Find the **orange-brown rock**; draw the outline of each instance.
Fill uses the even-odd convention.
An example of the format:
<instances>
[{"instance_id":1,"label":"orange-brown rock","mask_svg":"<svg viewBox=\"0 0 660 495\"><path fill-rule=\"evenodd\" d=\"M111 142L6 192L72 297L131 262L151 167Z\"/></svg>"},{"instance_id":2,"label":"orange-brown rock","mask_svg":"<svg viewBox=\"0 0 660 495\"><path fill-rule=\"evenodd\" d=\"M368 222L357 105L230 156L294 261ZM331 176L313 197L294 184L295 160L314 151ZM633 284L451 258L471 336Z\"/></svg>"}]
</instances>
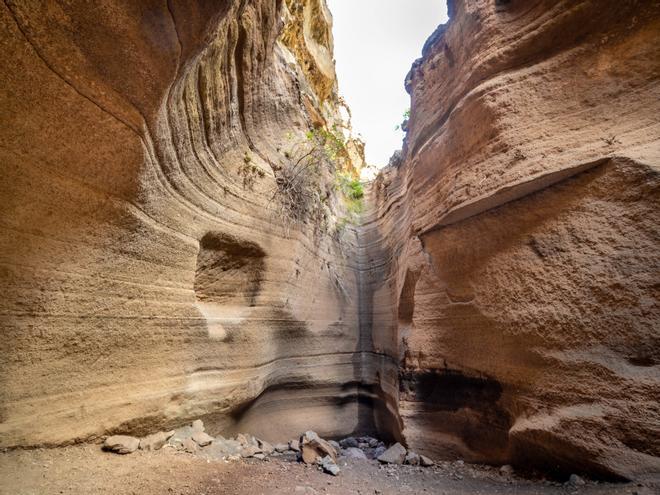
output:
<instances>
[{"instance_id":1,"label":"orange-brown rock","mask_svg":"<svg viewBox=\"0 0 660 495\"><path fill-rule=\"evenodd\" d=\"M450 2L451 21L432 35L406 81L413 100L403 152L370 188L362 226L341 228L342 205L333 175L338 170L356 174L362 143L350 141L335 164L325 163L303 194L313 199L291 220L299 202L283 199L284 163L311 143L315 134L344 132L332 55L331 19L323 0L127 1L7 2L0 4L0 78L0 270L3 293L0 309L0 447L56 445L117 433L141 436L202 418L211 434L247 431L269 441L284 441L312 428L323 437L376 433L432 458L453 458L615 478L639 478L660 472L659 204L660 198L660 8L655 1L479 0Z\"/></svg>"},{"instance_id":2,"label":"orange-brown rock","mask_svg":"<svg viewBox=\"0 0 660 495\"><path fill-rule=\"evenodd\" d=\"M277 207L275 172L286 151L307 142L305 134L320 118L329 128L339 119L330 32L325 4L318 1L108 1L90 4L82 2L55 3L5 2L0 7L3 56L0 61L0 159L4 168L0 179L1 269L0 447L60 444L115 432L142 435L201 416L211 432L249 431L266 439L283 440L314 426L321 435L343 435L359 429L360 359L354 356L358 343L356 272L350 262L353 228L335 234L333 178L322 178L319 187L326 188L325 225L315 218L302 225L290 225ZM324 75L322 84L308 74Z\"/></svg>"},{"instance_id":3,"label":"orange-brown rock","mask_svg":"<svg viewBox=\"0 0 660 495\"><path fill-rule=\"evenodd\" d=\"M411 449L435 457L461 457L473 461L539 467L558 473L582 472L610 478L636 478L660 472L660 373L660 308L658 303L660 174L660 8L652 2L486 1L450 1L451 19L430 38L406 81L413 100L402 164L385 170L374 184L370 197L376 207L364 226L362 250L369 263L367 294L361 297L361 322L372 329L374 349L399 361L397 404L403 438Z\"/></svg>"}]
</instances>

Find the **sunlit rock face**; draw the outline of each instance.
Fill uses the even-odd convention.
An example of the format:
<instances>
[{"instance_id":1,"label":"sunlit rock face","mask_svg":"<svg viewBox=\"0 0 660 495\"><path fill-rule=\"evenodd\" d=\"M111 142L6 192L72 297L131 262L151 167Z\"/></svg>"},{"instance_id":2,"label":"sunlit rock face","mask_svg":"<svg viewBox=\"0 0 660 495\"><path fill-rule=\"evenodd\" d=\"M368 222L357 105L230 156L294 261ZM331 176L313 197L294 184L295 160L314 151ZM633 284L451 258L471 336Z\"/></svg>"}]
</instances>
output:
<instances>
[{"instance_id":1,"label":"sunlit rock face","mask_svg":"<svg viewBox=\"0 0 660 495\"><path fill-rule=\"evenodd\" d=\"M357 272L354 260L355 232L349 225L340 235L312 220L302 226L287 224L276 207L274 171L285 150L295 146L313 125L331 127L339 119L329 14L322 0L194 1L116 1L94 4L5 2L0 7L3 43L0 132L1 178L2 331L0 378L0 446L58 444L97 437L114 431L140 434L200 417L212 433L243 431L281 442L313 426L322 436L341 435L373 427L373 404L379 390L361 390L362 374L376 374L381 365L359 351ZM326 180L326 200L333 202L334 185Z\"/></svg>"},{"instance_id":2,"label":"sunlit rock face","mask_svg":"<svg viewBox=\"0 0 660 495\"><path fill-rule=\"evenodd\" d=\"M660 472L659 444L660 346L658 293L660 177L660 10L652 2L486 1L450 1L450 21L431 36L405 82L413 99L402 163L385 170L375 182L369 197L374 207L362 230L370 261L361 308L369 315L375 349L399 361L397 401L402 436L410 447L427 455L541 468L557 473L582 472L610 478L636 478Z\"/></svg>"}]
</instances>

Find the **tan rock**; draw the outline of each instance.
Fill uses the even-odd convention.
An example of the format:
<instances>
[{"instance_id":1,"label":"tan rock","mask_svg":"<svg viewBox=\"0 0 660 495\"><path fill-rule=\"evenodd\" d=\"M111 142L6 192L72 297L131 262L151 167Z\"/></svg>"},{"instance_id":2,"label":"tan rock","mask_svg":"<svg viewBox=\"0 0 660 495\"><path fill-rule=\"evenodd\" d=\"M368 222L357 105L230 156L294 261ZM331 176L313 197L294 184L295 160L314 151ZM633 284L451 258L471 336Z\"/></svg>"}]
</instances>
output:
<instances>
[{"instance_id":1,"label":"tan rock","mask_svg":"<svg viewBox=\"0 0 660 495\"><path fill-rule=\"evenodd\" d=\"M119 454L129 454L137 450L141 441L133 436L119 435L107 437L103 445L103 449L109 451Z\"/></svg>"},{"instance_id":2,"label":"tan rock","mask_svg":"<svg viewBox=\"0 0 660 495\"><path fill-rule=\"evenodd\" d=\"M334 461L336 461L337 452L331 444L318 436L319 435L312 431L308 431L302 435L300 441L301 455L303 462L310 464L314 464L322 458L329 456Z\"/></svg>"},{"instance_id":3,"label":"tan rock","mask_svg":"<svg viewBox=\"0 0 660 495\"><path fill-rule=\"evenodd\" d=\"M164 446L167 443L168 439L174 435L174 430L166 432L158 432L144 437L139 440L139 446L140 450L158 450Z\"/></svg>"},{"instance_id":4,"label":"tan rock","mask_svg":"<svg viewBox=\"0 0 660 495\"><path fill-rule=\"evenodd\" d=\"M660 388L648 378L659 359L654 349L660 312L651 281L660 268L657 246L660 154L660 122L650 115L660 113L656 91L660 12L656 6L622 8L619 2L588 2L576 11L567 0L521 9L519 3L482 1L454 3L450 21L431 37L407 79L412 105L402 157L376 180L367 196L377 211L361 233L364 257L373 260L365 299L371 304L374 347L401 362L398 404L402 436L411 449L437 457L455 456L471 461L530 467L558 466L565 472L589 473L594 476L633 478L660 471L660 450L651 442L659 417L654 407ZM635 27L623 32L620 23Z\"/></svg>"},{"instance_id":5,"label":"tan rock","mask_svg":"<svg viewBox=\"0 0 660 495\"><path fill-rule=\"evenodd\" d=\"M402 464L406 458L407 450L400 443L396 443L390 447L377 458L379 462L390 464Z\"/></svg>"},{"instance_id":6,"label":"tan rock","mask_svg":"<svg viewBox=\"0 0 660 495\"><path fill-rule=\"evenodd\" d=\"M308 127L342 125L333 62L330 17L322 0L175 2L152 7L146 24L140 2L110 1L93 11L84 4L60 2L47 15L35 2L7 2L1 11L0 218L2 340L0 448L60 444L99 437L127 425L143 435L199 414L211 430L248 431L270 442L322 424L324 435L341 437L369 427L437 458L450 452L469 461L558 466L561 470L617 478L639 478L660 471L656 438L658 383L658 223L660 8L655 2L571 1L541 2L451 1L451 21L432 35L406 81L412 103L403 150L368 189L360 225L340 225L344 212L334 170L354 171L361 153L359 143L350 143L307 184L313 201L285 201L282 190L294 151L309 144ZM190 425L171 444L197 449ZM303 204L302 220L293 222L292 206ZM308 442L307 457L319 454L316 443Z\"/></svg>"},{"instance_id":7,"label":"tan rock","mask_svg":"<svg viewBox=\"0 0 660 495\"><path fill-rule=\"evenodd\" d=\"M293 224L277 212L275 168L287 160L285 153L309 143L306 134L313 118L330 129L342 123L334 73L330 17L323 1L171 2L150 6L148 24L140 3L110 0L99 10L85 4L63 3L47 15L39 5L18 1L2 8L0 38L6 56L1 57L0 208L3 295L1 311L3 328L0 447L53 445L98 437L127 423L146 435L195 412L212 427L251 432L267 440L293 436L308 427L308 411L316 411L336 434L348 434L355 424L357 402L339 407L329 400L354 378L352 354L358 342L356 269L343 261L353 247L335 235L335 220L342 217L332 164L327 164L317 185L320 193L331 195L307 223ZM284 394L297 413L272 407ZM239 415L234 408L254 403ZM304 381L310 387L288 387Z\"/></svg>"},{"instance_id":8,"label":"tan rock","mask_svg":"<svg viewBox=\"0 0 660 495\"><path fill-rule=\"evenodd\" d=\"M213 437L202 431L197 431L193 433L191 439L201 447L203 447L210 444L214 441L214 437Z\"/></svg>"},{"instance_id":9,"label":"tan rock","mask_svg":"<svg viewBox=\"0 0 660 495\"><path fill-rule=\"evenodd\" d=\"M196 453L199 448L198 444L191 438L185 438L182 443L182 448L185 452L192 453Z\"/></svg>"}]
</instances>

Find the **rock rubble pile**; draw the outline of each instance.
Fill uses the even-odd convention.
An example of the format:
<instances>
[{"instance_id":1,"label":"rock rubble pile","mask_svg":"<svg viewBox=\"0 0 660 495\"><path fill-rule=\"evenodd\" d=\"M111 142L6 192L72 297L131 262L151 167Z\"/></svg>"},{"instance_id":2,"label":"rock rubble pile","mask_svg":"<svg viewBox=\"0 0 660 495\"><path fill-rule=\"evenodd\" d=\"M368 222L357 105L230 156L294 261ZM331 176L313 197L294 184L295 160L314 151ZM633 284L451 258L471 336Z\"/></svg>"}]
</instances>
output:
<instances>
[{"instance_id":1,"label":"rock rubble pile","mask_svg":"<svg viewBox=\"0 0 660 495\"><path fill-rule=\"evenodd\" d=\"M306 431L297 439L292 439L287 442L273 444L246 433L240 433L232 438L211 435L205 431L205 426L201 420L196 420L190 424L174 430L157 432L141 438L124 435L112 435L105 440L102 448L107 451L119 454L129 454L138 450L151 451L168 448L214 460L236 461L245 458L266 460L270 457L288 456L288 458L313 466L326 473L336 476L340 473L341 461L351 460L364 461L377 461L383 464L405 464L426 467L434 466L434 462L430 458L408 450L399 443L386 447L385 443L370 436L348 437L338 441L322 439L315 431Z\"/></svg>"}]
</instances>

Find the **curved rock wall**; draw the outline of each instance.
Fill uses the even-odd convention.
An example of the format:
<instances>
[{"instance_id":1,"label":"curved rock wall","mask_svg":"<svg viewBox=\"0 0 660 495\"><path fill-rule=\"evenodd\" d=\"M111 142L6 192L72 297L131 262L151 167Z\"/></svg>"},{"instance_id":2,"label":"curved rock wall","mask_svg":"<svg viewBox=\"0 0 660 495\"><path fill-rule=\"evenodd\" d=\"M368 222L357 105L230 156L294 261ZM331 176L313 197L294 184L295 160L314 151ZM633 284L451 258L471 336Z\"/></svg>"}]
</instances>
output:
<instances>
[{"instance_id":1,"label":"curved rock wall","mask_svg":"<svg viewBox=\"0 0 660 495\"><path fill-rule=\"evenodd\" d=\"M245 430L277 441L313 426L323 435L344 435L373 422L361 401L357 318L357 275L350 263L354 234L350 226L341 236L313 221L302 227L288 225L276 207L274 170L286 150L303 141L311 124L331 126L339 118L329 21L317 13L326 6L320 0L188 2L116 0L96 4L5 2L0 7L3 44L0 149L3 172L1 179L2 361L0 368L0 446L56 444L91 438L114 431L139 433L201 416L216 431ZM314 49L301 49L314 34ZM290 26L312 16L316 22ZM280 39L281 32L298 34Z\"/></svg>"},{"instance_id":2,"label":"curved rock wall","mask_svg":"<svg viewBox=\"0 0 660 495\"><path fill-rule=\"evenodd\" d=\"M660 346L657 274L660 270L658 209L660 200L660 9L650 2L554 1L450 1L450 22L434 32L406 80L413 101L402 163L385 170L373 185L370 197L374 210L364 224L365 236L378 239L369 298L377 350L400 361L397 398L403 438L412 448L428 455L541 468L559 474L580 471L603 477L630 478L660 472L659 438Z\"/></svg>"},{"instance_id":3,"label":"curved rock wall","mask_svg":"<svg viewBox=\"0 0 660 495\"><path fill-rule=\"evenodd\" d=\"M343 126L332 58L331 18L323 0L109 1L95 3L0 3L3 53L0 63L1 248L0 447L63 444L117 432L138 434L201 417L213 433L245 431L277 441L312 427L323 436L376 432L429 455L619 478L641 477L660 471L658 320L660 113L660 9L654 2L473 0L450 2L451 21L431 36L406 82L413 101L402 159L381 174L369 190L362 226L339 228L342 207L330 170L322 170L314 192L317 206L303 225L292 224L278 205L283 163L314 128L335 131ZM356 141L340 159L349 174L356 170L350 159L361 147Z\"/></svg>"}]
</instances>

